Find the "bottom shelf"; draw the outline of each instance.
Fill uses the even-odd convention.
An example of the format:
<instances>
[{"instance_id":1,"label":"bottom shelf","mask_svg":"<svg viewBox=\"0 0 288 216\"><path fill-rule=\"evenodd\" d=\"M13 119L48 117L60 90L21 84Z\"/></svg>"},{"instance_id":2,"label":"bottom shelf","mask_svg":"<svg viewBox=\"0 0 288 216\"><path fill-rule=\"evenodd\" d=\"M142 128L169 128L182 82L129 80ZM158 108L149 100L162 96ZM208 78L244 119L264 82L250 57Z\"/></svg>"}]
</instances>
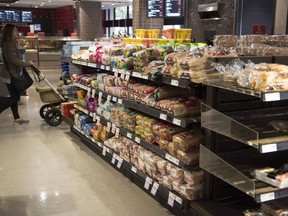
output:
<instances>
[{"instance_id":1,"label":"bottom shelf","mask_svg":"<svg viewBox=\"0 0 288 216\"><path fill-rule=\"evenodd\" d=\"M94 142L93 138L84 135L84 133L75 126L71 126L71 131L79 137L83 143L104 160L114 168L120 172L140 188L163 206L176 215L187 216L196 215L191 213L190 208L190 201L186 199L181 197L163 186L159 184L144 173L132 165L121 158L111 149L107 147L100 142Z\"/></svg>"},{"instance_id":2,"label":"bottom shelf","mask_svg":"<svg viewBox=\"0 0 288 216\"><path fill-rule=\"evenodd\" d=\"M104 160L115 169L122 173L126 177L140 188L147 194L160 203L164 207L175 215L184 216L218 216L229 215L238 216L243 215L243 211L249 209L254 208L256 203L251 199L252 202L247 201L247 199L241 200L223 199L219 201L211 200L213 201L190 201L175 194L165 187L161 185L156 189L152 179L151 179L144 173L129 163L117 157L117 154L111 149L107 147L101 142L95 142L92 137L85 136L83 132L76 127L71 124L71 131L79 137L84 144ZM155 195L150 192L156 192Z\"/></svg>"}]
</instances>

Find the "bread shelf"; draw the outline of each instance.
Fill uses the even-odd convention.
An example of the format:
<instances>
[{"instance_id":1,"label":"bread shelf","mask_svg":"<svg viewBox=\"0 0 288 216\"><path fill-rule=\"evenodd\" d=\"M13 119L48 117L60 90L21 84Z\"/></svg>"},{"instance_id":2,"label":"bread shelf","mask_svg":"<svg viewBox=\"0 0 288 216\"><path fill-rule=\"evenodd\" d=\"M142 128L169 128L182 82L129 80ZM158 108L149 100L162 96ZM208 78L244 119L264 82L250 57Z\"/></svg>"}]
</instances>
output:
<instances>
[{"instance_id":1,"label":"bread shelf","mask_svg":"<svg viewBox=\"0 0 288 216\"><path fill-rule=\"evenodd\" d=\"M121 128L120 128L111 122L104 118L99 116L95 113L91 112L88 110L82 107L77 104L74 104L74 107L77 109L93 118L93 120L98 121L107 126L110 125L110 130L113 134L117 134L117 130L119 131L118 133L133 141L151 151L159 156L160 156L166 159L176 165L184 169L187 169L195 167L199 164L198 163L187 165L182 161L173 156L165 151L161 149L157 146L150 143L137 136L133 133L125 129ZM112 130L113 127L113 132Z\"/></svg>"},{"instance_id":2,"label":"bread shelf","mask_svg":"<svg viewBox=\"0 0 288 216\"><path fill-rule=\"evenodd\" d=\"M97 141L92 137L86 135L81 129L74 125L70 129L79 137L80 137L84 144L85 144L98 155L102 157L108 163L114 168L125 175L127 177L134 183L136 184L143 190L152 197L158 201L163 205L178 215L181 211L182 215L186 215L186 211L187 211L190 204L190 201L177 193L178 192L171 191L167 188L161 185L155 180L141 171L131 164L119 156L117 152L108 147L102 142ZM173 199L173 202L170 200Z\"/></svg>"},{"instance_id":3,"label":"bread shelf","mask_svg":"<svg viewBox=\"0 0 288 216\"><path fill-rule=\"evenodd\" d=\"M72 60L72 63L79 65L85 66L102 70L115 73L116 72L121 75L123 72L126 76L127 74L127 73L132 77L141 79L145 80L149 80L154 82L156 80L150 75L144 75L138 72L132 71L128 71L121 69L114 68L110 66L99 64L89 62L85 61L77 60ZM161 77L161 78L158 82L165 84L183 88L188 88L191 84L192 83L188 80L175 79L167 77Z\"/></svg>"},{"instance_id":4,"label":"bread shelf","mask_svg":"<svg viewBox=\"0 0 288 216\"><path fill-rule=\"evenodd\" d=\"M207 129L229 137L253 147L257 149L262 153L266 153L279 151L288 150L288 135L282 134L272 127L271 124L274 121L278 119L280 120L287 117L288 114L287 107L256 110L251 111L237 112L224 114L212 108L207 105L202 103L201 106L201 126Z\"/></svg>"},{"instance_id":5,"label":"bread shelf","mask_svg":"<svg viewBox=\"0 0 288 216\"><path fill-rule=\"evenodd\" d=\"M259 202L264 202L286 197L288 197L288 188L278 189L280 188L275 187L259 181L250 176L248 172L253 170L252 168L248 169L241 168L246 172L242 172L206 148L202 144L200 147L200 167L209 173L219 178L250 196L254 198L256 202L261 203Z\"/></svg>"},{"instance_id":6,"label":"bread shelf","mask_svg":"<svg viewBox=\"0 0 288 216\"><path fill-rule=\"evenodd\" d=\"M288 91L275 91L265 92L249 89L241 87L234 83L228 82L224 82L217 80L211 80L207 81L207 80L203 82L203 84L231 91L256 97L260 98L263 102L270 102L275 101L288 100Z\"/></svg>"},{"instance_id":7,"label":"bread shelf","mask_svg":"<svg viewBox=\"0 0 288 216\"><path fill-rule=\"evenodd\" d=\"M75 83L75 87L76 86L92 93L92 95L98 95L123 105L126 107L131 108L151 116L173 124L184 128L188 127L188 125L195 123L200 122L200 116L191 117L187 118L183 118L175 117L166 113L135 102L131 102L131 101L119 98L116 97L108 94L97 89L92 88L79 83Z\"/></svg>"}]
</instances>

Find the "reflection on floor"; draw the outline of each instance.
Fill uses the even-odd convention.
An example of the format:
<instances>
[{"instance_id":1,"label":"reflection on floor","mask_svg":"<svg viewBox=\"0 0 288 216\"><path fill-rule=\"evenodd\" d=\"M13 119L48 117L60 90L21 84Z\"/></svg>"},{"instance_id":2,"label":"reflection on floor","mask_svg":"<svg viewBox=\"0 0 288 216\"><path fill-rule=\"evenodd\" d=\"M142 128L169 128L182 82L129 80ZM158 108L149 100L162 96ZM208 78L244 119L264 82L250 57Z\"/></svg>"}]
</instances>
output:
<instances>
[{"instance_id":1,"label":"reflection on floor","mask_svg":"<svg viewBox=\"0 0 288 216\"><path fill-rule=\"evenodd\" d=\"M34 89L39 83L35 83L28 91L28 96L21 97L19 108L21 117L30 119L30 124L13 126L13 121L10 109L5 110L0 116L0 216L98 216L112 216L116 215L135 216L151 216L172 215L121 174L112 168L80 142L78 138L69 132L69 127L63 122L57 127L48 127L40 117L38 113L42 104L38 94ZM53 84L59 81L60 71L42 71Z\"/></svg>"}]
</instances>

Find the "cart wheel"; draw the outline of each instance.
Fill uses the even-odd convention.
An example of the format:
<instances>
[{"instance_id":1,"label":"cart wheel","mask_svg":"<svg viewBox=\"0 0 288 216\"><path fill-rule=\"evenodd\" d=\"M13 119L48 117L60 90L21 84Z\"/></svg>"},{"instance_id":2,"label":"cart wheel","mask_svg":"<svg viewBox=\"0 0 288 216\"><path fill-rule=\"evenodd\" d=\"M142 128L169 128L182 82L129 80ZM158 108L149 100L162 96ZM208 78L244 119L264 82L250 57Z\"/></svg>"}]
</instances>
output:
<instances>
[{"instance_id":1,"label":"cart wheel","mask_svg":"<svg viewBox=\"0 0 288 216\"><path fill-rule=\"evenodd\" d=\"M40 109L39 112L39 113L42 119L45 119L45 116L47 112L48 111L52 109L52 105L48 104L43 105Z\"/></svg>"},{"instance_id":2,"label":"cart wheel","mask_svg":"<svg viewBox=\"0 0 288 216\"><path fill-rule=\"evenodd\" d=\"M50 126L57 126L62 122L62 118L61 111L57 109L51 108L53 109L48 110L46 113L45 118L45 122Z\"/></svg>"}]
</instances>

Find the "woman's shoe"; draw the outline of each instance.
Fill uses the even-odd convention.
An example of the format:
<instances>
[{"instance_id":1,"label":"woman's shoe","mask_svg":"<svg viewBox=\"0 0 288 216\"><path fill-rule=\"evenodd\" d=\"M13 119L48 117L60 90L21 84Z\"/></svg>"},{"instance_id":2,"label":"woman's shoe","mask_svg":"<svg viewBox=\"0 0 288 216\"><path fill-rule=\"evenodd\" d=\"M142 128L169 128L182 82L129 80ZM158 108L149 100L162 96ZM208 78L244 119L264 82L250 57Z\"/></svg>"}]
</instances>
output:
<instances>
[{"instance_id":1,"label":"woman's shoe","mask_svg":"<svg viewBox=\"0 0 288 216\"><path fill-rule=\"evenodd\" d=\"M14 120L14 124L22 124L29 123L29 120L21 119L23 118L19 118Z\"/></svg>"}]
</instances>

